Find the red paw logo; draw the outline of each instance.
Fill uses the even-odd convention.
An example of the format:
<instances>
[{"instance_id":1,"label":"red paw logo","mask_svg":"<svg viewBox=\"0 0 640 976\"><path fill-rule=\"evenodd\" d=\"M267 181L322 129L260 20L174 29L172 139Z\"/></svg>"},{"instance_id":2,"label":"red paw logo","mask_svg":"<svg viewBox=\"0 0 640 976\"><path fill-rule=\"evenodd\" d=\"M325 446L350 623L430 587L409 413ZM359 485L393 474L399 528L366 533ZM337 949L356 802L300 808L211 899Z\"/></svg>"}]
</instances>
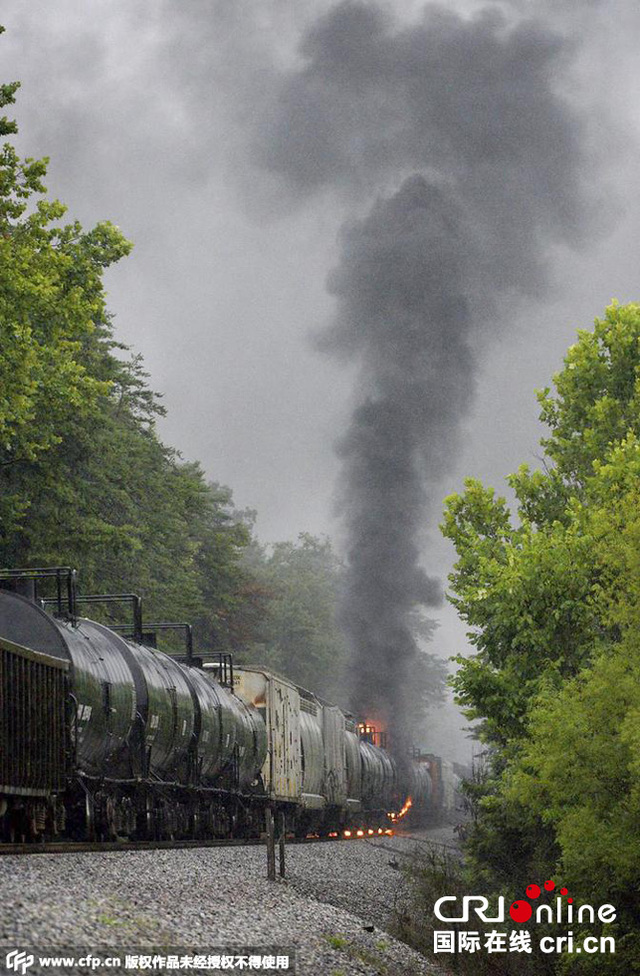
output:
<instances>
[{"instance_id":1,"label":"red paw logo","mask_svg":"<svg viewBox=\"0 0 640 976\"><path fill-rule=\"evenodd\" d=\"M522 924L528 921L531 917L533 912L533 908L529 901L521 899L512 903L509 909L510 916L514 922ZM525 892L527 898L532 900L537 898L542 894L542 889L538 884L532 883L527 886ZM543 885L545 891L550 892L555 889L555 882L552 880L546 880ZM560 894L565 896L568 895L568 890L565 886L560 889ZM573 899L569 897L567 903L572 903Z\"/></svg>"}]
</instances>

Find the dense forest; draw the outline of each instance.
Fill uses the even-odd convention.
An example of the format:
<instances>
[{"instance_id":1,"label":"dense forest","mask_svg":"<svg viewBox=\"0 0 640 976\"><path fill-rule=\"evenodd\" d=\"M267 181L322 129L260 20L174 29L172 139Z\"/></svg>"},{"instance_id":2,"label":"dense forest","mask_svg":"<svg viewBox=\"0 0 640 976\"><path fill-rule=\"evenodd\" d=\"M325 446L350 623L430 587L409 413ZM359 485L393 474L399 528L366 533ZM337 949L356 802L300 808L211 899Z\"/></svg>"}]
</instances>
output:
<instances>
[{"instance_id":1,"label":"dense forest","mask_svg":"<svg viewBox=\"0 0 640 976\"><path fill-rule=\"evenodd\" d=\"M103 286L103 270L129 255L132 245L117 227L103 221L87 232L76 222L64 222L65 206L46 197L46 160L20 159L10 141L4 141L0 159L0 567L67 565L78 568L81 593L136 592L143 597L145 618L193 622L197 652L232 651L238 660L264 663L319 694L347 706L344 675L349 650L335 618L344 568L328 540L303 534L298 540L264 547L255 537L253 511L236 511L230 489L207 479L199 464L184 462L178 451L161 443L156 424L165 412L159 395L151 389L142 359L117 341ZM413 698L416 720L441 696L446 668L425 650L416 662ZM13 104L19 84L0 87L0 106ZM18 128L6 116L0 122L0 136L11 136ZM164 645L169 651L177 646L167 636ZM428 637L423 620L415 624Z\"/></svg>"}]
</instances>

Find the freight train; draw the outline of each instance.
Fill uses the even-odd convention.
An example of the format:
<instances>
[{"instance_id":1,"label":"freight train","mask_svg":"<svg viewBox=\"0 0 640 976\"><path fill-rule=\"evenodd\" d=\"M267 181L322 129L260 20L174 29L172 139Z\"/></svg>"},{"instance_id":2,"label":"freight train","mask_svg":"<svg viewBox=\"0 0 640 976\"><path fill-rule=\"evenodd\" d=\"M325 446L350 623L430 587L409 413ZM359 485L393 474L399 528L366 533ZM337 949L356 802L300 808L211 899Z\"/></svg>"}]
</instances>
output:
<instances>
[{"instance_id":1,"label":"freight train","mask_svg":"<svg viewBox=\"0 0 640 976\"><path fill-rule=\"evenodd\" d=\"M187 625L149 624L143 629L140 600L133 594L78 597L74 570L58 567L44 570L16 570L0 572L0 654L0 842L62 838L109 840L238 837L260 834L267 809L285 817L286 829L299 835L388 830L393 811L409 810L414 820L437 819L451 806L453 779L449 765L435 758L393 757L381 744L376 732L337 707L262 667L235 667L229 655L222 654L207 662L194 655ZM116 629L78 615L78 605L125 602L133 608L133 623ZM187 636L185 655L177 658L155 648L157 632L179 626ZM39 589L53 582L55 596L40 600Z\"/></svg>"}]
</instances>

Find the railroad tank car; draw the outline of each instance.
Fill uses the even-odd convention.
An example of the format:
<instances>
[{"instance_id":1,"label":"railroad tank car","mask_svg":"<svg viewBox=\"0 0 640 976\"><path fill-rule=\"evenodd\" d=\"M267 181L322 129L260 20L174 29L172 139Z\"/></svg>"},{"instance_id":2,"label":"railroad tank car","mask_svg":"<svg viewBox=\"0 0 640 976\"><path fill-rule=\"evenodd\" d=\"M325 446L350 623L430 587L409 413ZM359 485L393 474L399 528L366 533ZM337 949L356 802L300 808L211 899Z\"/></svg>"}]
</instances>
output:
<instances>
[{"instance_id":1,"label":"railroad tank car","mask_svg":"<svg viewBox=\"0 0 640 976\"><path fill-rule=\"evenodd\" d=\"M303 695L299 689L302 789L302 802L306 809L324 809L327 803L325 792L325 739L323 734L322 705L310 695Z\"/></svg>"},{"instance_id":2,"label":"railroad tank car","mask_svg":"<svg viewBox=\"0 0 640 976\"><path fill-rule=\"evenodd\" d=\"M431 811L433 789L428 764L415 761L409 764L406 771L406 784L404 791L407 797L411 797L413 814L420 816Z\"/></svg>"},{"instance_id":3,"label":"railroad tank car","mask_svg":"<svg viewBox=\"0 0 640 976\"><path fill-rule=\"evenodd\" d=\"M352 825L388 826L388 816L410 793L415 811L431 812L433 791L429 764L397 762L339 708L263 667L232 667L231 661L206 666L191 654L178 660L143 641L141 617L130 635L78 615L69 570L13 572L29 580L55 574L58 588L57 613L50 613L31 597L0 589L0 765L0 839L61 835L82 837L198 837L239 835L260 832L267 803L282 811L294 832L339 830ZM40 775L38 799L29 800L33 775ZM61 572L69 585L67 607L61 597ZM26 715L23 703L38 699L40 709ZM83 597L89 603L104 597Z\"/></svg>"},{"instance_id":4,"label":"railroad tank car","mask_svg":"<svg viewBox=\"0 0 640 976\"><path fill-rule=\"evenodd\" d=\"M349 810L349 794L348 789L349 783L347 757L346 730L346 720L344 714L337 706L325 702L322 706L322 722L324 753L324 792L327 804L330 809Z\"/></svg>"},{"instance_id":5,"label":"railroad tank car","mask_svg":"<svg viewBox=\"0 0 640 976\"><path fill-rule=\"evenodd\" d=\"M368 809L378 808L388 811L393 804L396 791L396 765L392 757L383 749L365 739L361 739L359 744L361 761L362 777L362 797L364 805Z\"/></svg>"},{"instance_id":6,"label":"railroad tank car","mask_svg":"<svg viewBox=\"0 0 640 976\"><path fill-rule=\"evenodd\" d=\"M0 634L62 663L68 669L70 688L67 705L70 760L79 785L80 819L85 818L90 832L106 820L109 833L145 831L150 833L184 831L194 819L220 832L228 832L238 814L219 802L218 793L242 798L256 783L267 751L263 717L201 670L186 667L155 649L131 642L103 625L80 617L73 622L56 618L22 595L0 591ZM147 790L142 809L139 786L145 783L153 784L153 792ZM180 795L180 787L191 787L193 796ZM129 814L124 818L117 816L118 807ZM13 744L19 737L8 732ZM168 799L166 789L175 790Z\"/></svg>"},{"instance_id":7,"label":"railroad tank car","mask_svg":"<svg viewBox=\"0 0 640 976\"><path fill-rule=\"evenodd\" d=\"M354 815L362 811L362 772L360 742L357 732L357 725L354 719L348 718L345 722L344 738L347 787L347 797L346 804L350 814Z\"/></svg>"}]
</instances>

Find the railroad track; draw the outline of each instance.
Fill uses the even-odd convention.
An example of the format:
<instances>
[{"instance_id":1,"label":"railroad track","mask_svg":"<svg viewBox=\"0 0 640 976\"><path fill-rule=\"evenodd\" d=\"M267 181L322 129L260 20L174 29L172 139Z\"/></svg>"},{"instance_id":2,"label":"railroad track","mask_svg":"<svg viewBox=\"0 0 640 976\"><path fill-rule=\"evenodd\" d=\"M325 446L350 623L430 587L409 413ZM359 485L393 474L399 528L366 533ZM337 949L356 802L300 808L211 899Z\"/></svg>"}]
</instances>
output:
<instances>
[{"instance_id":1,"label":"railroad track","mask_svg":"<svg viewBox=\"0 0 640 976\"><path fill-rule=\"evenodd\" d=\"M227 838L223 839L173 841L165 840L93 842L66 842L62 841L42 843L0 843L0 856L34 854L127 852L132 851L227 847L266 846L266 838ZM316 837L294 838L286 838L286 845L337 842L344 838Z\"/></svg>"},{"instance_id":2,"label":"railroad track","mask_svg":"<svg viewBox=\"0 0 640 976\"><path fill-rule=\"evenodd\" d=\"M227 838L188 840L163 840L90 842L60 841L41 843L0 843L0 856L30 854L112 852L227 847L266 846L266 837L255 838ZM383 837L364 833L360 837L354 829L350 837L339 836L308 836L304 838L289 836L285 839L287 845L356 841L377 842L371 846L405 857L415 857L415 847L410 851L404 851L397 847L382 843ZM417 848L431 849L435 847L449 850L455 855L460 855L460 847L456 844L452 844L406 833L399 833L394 835L400 839L412 840Z\"/></svg>"},{"instance_id":3,"label":"railroad track","mask_svg":"<svg viewBox=\"0 0 640 976\"><path fill-rule=\"evenodd\" d=\"M407 835L401 835L399 839L413 840L415 845L411 850L406 850L383 843L373 843L377 838L366 838L367 842L372 846L379 850L384 850L402 857L414 858L417 849L422 848L427 851L435 847L444 850L446 850L457 856L461 854L460 848L454 845L434 841L434 842L418 840Z\"/></svg>"}]
</instances>

